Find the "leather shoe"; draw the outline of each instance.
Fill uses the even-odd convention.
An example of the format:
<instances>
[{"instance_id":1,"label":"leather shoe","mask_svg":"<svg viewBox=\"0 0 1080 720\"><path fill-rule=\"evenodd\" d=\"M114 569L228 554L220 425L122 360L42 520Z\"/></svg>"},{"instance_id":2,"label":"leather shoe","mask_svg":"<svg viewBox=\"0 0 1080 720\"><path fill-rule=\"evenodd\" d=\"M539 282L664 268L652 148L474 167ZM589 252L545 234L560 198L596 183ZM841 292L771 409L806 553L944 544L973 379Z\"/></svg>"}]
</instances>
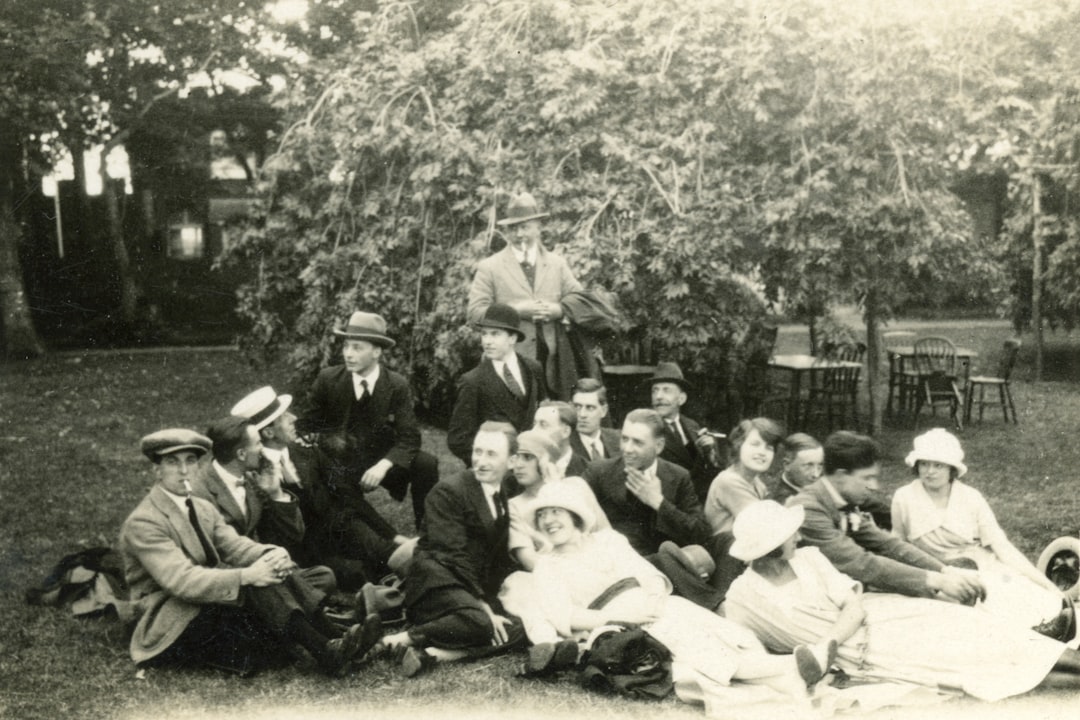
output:
<instances>
[{"instance_id":1,"label":"leather shoe","mask_svg":"<svg viewBox=\"0 0 1080 720\"><path fill-rule=\"evenodd\" d=\"M1074 619L1073 616L1074 612L1072 608L1065 608L1054 618L1032 628L1037 633L1056 640L1065 641L1068 637L1073 626Z\"/></svg>"},{"instance_id":2,"label":"leather shoe","mask_svg":"<svg viewBox=\"0 0 1080 720\"><path fill-rule=\"evenodd\" d=\"M400 666L403 677L412 678L430 669L436 663L436 658L423 650L412 646L406 646L401 654Z\"/></svg>"},{"instance_id":3,"label":"leather shoe","mask_svg":"<svg viewBox=\"0 0 1080 720\"><path fill-rule=\"evenodd\" d=\"M576 665L578 658L578 647L576 641L566 639L555 643L540 643L532 646L529 651L523 675L529 677L544 676Z\"/></svg>"},{"instance_id":4,"label":"leather shoe","mask_svg":"<svg viewBox=\"0 0 1080 720\"><path fill-rule=\"evenodd\" d=\"M809 688L815 685L829 670L837 654L838 646L836 640L830 640L827 646L827 653L824 666L820 664L810 647L803 645L797 646L793 652L799 674Z\"/></svg>"},{"instance_id":5,"label":"leather shoe","mask_svg":"<svg viewBox=\"0 0 1080 720\"><path fill-rule=\"evenodd\" d=\"M378 643L382 636L381 622L377 614L369 614L361 624L355 624L348 628L343 636L328 641L326 647L326 655L322 666L328 674L339 676L346 672L351 661L362 656Z\"/></svg>"}]
</instances>

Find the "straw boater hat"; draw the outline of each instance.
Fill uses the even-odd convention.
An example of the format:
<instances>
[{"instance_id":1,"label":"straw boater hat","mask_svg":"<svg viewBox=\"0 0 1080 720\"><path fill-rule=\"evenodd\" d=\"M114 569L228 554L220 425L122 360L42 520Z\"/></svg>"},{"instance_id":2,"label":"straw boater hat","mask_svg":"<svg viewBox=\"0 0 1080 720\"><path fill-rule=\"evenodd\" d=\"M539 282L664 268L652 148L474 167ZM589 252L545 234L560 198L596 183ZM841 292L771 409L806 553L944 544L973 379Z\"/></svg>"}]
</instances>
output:
<instances>
[{"instance_id":1,"label":"straw boater hat","mask_svg":"<svg viewBox=\"0 0 1080 720\"><path fill-rule=\"evenodd\" d=\"M254 391L235 404L230 411L231 415L247 418L257 430L261 430L272 423L288 409L292 401L292 396L287 394L277 395L271 386L265 386Z\"/></svg>"},{"instance_id":2,"label":"straw boater hat","mask_svg":"<svg viewBox=\"0 0 1080 720\"><path fill-rule=\"evenodd\" d=\"M546 456L553 463L558 460L561 454L558 447L546 432L535 430L528 430L517 435L518 451L531 454L538 458Z\"/></svg>"},{"instance_id":3,"label":"straw boater hat","mask_svg":"<svg viewBox=\"0 0 1080 720\"><path fill-rule=\"evenodd\" d=\"M939 428L935 428L915 438L913 442L913 449L904 460L909 467L915 467L919 460L944 463L956 469L958 478L966 475L967 467L963 462L964 452L957 437L946 430Z\"/></svg>"},{"instance_id":4,"label":"straw boater hat","mask_svg":"<svg viewBox=\"0 0 1080 720\"><path fill-rule=\"evenodd\" d=\"M342 329L334 329L334 334L349 339L364 340L383 348L391 348L397 343L386 334L386 321L378 314L356 311L351 316L347 326Z\"/></svg>"},{"instance_id":5,"label":"straw boater hat","mask_svg":"<svg viewBox=\"0 0 1080 720\"><path fill-rule=\"evenodd\" d=\"M168 455L183 451L190 451L201 457L210 451L213 443L209 438L192 430L181 428L170 428L161 430L147 435L141 439L140 446L141 452L154 463L159 463L162 457Z\"/></svg>"},{"instance_id":6,"label":"straw boater hat","mask_svg":"<svg viewBox=\"0 0 1080 720\"><path fill-rule=\"evenodd\" d=\"M508 226L548 217L549 213L541 211L535 198L529 192L524 192L511 198L507 207L507 216L495 223L500 226Z\"/></svg>"},{"instance_id":7,"label":"straw boater hat","mask_svg":"<svg viewBox=\"0 0 1080 720\"><path fill-rule=\"evenodd\" d=\"M476 328L490 328L501 329L517 335L519 341L525 339L525 335L520 328L520 316L514 308L508 305L500 303L494 303L487 308L482 319L476 323Z\"/></svg>"},{"instance_id":8,"label":"straw boater hat","mask_svg":"<svg viewBox=\"0 0 1080 720\"><path fill-rule=\"evenodd\" d=\"M645 385L651 388L655 383L673 383L677 385L685 391L692 390L690 384L686 381L678 364L673 362L661 362L657 366L652 377L645 382Z\"/></svg>"},{"instance_id":9,"label":"straw boater hat","mask_svg":"<svg viewBox=\"0 0 1080 720\"><path fill-rule=\"evenodd\" d=\"M529 506L525 516L532 526L539 531L537 520L537 515L540 510L547 508L561 508L572 513L580 518L585 532L590 532L595 528L596 518L587 500L573 482L566 482L568 479L547 484L541 487L536 497Z\"/></svg>"},{"instance_id":10,"label":"straw boater hat","mask_svg":"<svg viewBox=\"0 0 1080 720\"><path fill-rule=\"evenodd\" d=\"M753 503L744 508L735 519L733 526L734 541L728 550L731 556L748 563L762 557L778 547L798 531L804 521L804 510L802 506L784 507L771 500L764 500Z\"/></svg>"}]
</instances>

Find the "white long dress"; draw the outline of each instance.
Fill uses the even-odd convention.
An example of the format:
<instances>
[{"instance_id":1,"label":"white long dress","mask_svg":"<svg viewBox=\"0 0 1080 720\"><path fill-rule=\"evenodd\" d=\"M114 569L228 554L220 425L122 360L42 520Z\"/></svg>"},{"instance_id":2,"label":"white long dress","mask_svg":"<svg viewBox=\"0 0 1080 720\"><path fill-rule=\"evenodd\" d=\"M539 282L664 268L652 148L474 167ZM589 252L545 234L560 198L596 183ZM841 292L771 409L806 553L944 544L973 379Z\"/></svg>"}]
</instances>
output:
<instances>
[{"instance_id":1,"label":"white long dress","mask_svg":"<svg viewBox=\"0 0 1080 720\"><path fill-rule=\"evenodd\" d=\"M868 593L861 598L867 616L861 628L839 647L838 665L852 677L910 682L933 688L956 689L980 699L991 701L1030 691L1046 677L1066 647L1061 643L1001 621L985 611L942 601L889 594ZM796 645L816 642L828 633L853 592L861 593L861 585L832 566L816 547L800 548L790 562L797 579L783 586L776 586L750 568L730 586L725 605L727 617L753 630L768 648L776 652L791 652Z\"/></svg>"},{"instance_id":2,"label":"white long dress","mask_svg":"<svg viewBox=\"0 0 1080 720\"><path fill-rule=\"evenodd\" d=\"M893 532L945 562L963 557L975 562L988 593L983 608L1003 620L1028 629L1058 616L1062 608L1062 596L1041 586L1000 561L991 549L994 544L1005 540L1005 535L988 503L979 491L958 480L953 480L947 505L944 509L936 505L927 493L921 481L917 479L895 491L892 503Z\"/></svg>"}]
</instances>

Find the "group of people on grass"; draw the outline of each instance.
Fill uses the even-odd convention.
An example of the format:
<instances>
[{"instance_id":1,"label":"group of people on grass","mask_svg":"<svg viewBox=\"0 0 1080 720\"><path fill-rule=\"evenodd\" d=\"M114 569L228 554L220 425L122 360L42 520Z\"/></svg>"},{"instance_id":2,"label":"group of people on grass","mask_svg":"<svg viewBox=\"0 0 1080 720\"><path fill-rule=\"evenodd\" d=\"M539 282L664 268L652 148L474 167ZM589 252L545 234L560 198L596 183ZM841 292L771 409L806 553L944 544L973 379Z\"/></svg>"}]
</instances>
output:
<instances>
[{"instance_id":1,"label":"group of people on grass","mask_svg":"<svg viewBox=\"0 0 1080 720\"><path fill-rule=\"evenodd\" d=\"M600 637L634 627L670 651L673 674L707 695L744 685L803 703L830 669L860 679L955 689L987 701L1025 692L1056 671L1080 680L1080 656L1065 644L1076 633L1071 603L1009 542L982 494L961 480L968 472L959 440L939 428L918 436L906 461L916 477L888 502L878 493L880 450L873 439L850 432L835 432L822 443L801 432L784 439L782 427L767 418L743 419L728 436L732 463L723 468L717 439L680 411L691 388L675 363L661 363L643 389L651 405L630 411L618 427L611 427L606 391L598 379L583 377L561 398L548 398L547 372L520 344L542 349L551 324L561 323L560 293L579 289L564 261L538 244L536 203L527 197L511 204L508 248L480 265L470 297L470 315L479 331L483 359L461 379L447 438L448 448L467 468L441 473L436 457L423 451L409 380L381 364L382 352L395 345L381 316L357 311L341 329L343 364L324 369L302 403L265 387L246 395L202 433L176 427L144 436L141 450L153 464L155 484L124 524L119 540L131 593L141 612L131 640L131 656L140 666L207 665L242 674L299 659L336 676L369 658L388 655L410 678L440 663L521 650L527 677L575 668ZM367 495L381 486L399 502L410 496L417 534L403 534L371 505ZM771 477L778 451L782 474ZM405 626L388 631L400 613Z\"/></svg>"}]
</instances>

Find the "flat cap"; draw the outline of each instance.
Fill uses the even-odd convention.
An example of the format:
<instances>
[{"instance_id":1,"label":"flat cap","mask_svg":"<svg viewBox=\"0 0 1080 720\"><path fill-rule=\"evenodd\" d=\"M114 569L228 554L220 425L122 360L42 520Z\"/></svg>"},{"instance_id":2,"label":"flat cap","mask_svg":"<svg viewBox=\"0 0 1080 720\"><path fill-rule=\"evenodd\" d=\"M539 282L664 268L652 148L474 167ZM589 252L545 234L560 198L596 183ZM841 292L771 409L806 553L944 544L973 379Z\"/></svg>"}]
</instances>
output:
<instances>
[{"instance_id":1,"label":"flat cap","mask_svg":"<svg viewBox=\"0 0 1080 720\"><path fill-rule=\"evenodd\" d=\"M140 448L143 454L153 462L158 463L163 456L186 450L193 452L200 457L209 452L212 446L212 441L200 433L184 428L168 428L149 434L142 438Z\"/></svg>"}]
</instances>

